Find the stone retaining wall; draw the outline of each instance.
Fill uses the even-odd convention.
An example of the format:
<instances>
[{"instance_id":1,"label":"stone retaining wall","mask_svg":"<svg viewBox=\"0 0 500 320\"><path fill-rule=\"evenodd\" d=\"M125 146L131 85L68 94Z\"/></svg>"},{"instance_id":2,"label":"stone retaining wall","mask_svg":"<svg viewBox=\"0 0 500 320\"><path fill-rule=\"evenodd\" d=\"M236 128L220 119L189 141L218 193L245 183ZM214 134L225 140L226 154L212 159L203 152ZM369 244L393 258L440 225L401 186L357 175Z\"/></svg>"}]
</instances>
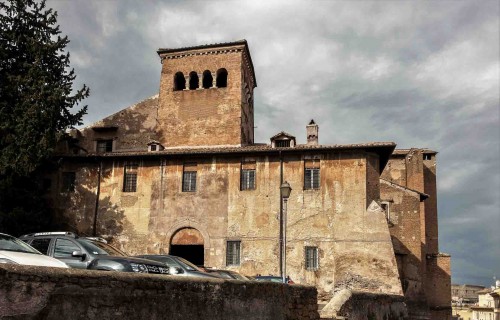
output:
<instances>
[{"instance_id":1,"label":"stone retaining wall","mask_svg":"<svg viewBox=\"0 0 500 320\"><path fill-rule=\"evenodd\" d=\"M277 283L247 282L217 279L201 280L183 277L53 268L35 267L16 265L0 265L0 319L168 319L172 320L221 319L234 320L257 319L282 320L295 319L300 320L319 319L317 308L317 293L316 288L296 285L290 286Z\"/></svg>"},{"instance_id":2,"label":"stone retaining wall","mask_svg":"<svg viewBox=\"0 0 500 320\"><path fill-rule=\"evenodd\" d=\"M380 293L373 293L348 290L347 288L335 293L331 301L321 310L321 319L329 319L368 320L408 320L408 312L402 295L395 295Z\"/></svg>"}]
</instances>

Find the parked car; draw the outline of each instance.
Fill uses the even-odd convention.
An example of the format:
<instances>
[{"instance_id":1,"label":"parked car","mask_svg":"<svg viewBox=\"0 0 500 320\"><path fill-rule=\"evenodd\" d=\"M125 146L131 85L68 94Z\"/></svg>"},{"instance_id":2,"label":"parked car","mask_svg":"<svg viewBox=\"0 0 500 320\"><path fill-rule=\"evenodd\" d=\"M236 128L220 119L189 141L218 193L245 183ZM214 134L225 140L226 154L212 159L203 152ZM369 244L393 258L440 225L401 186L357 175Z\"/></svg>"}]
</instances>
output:
<instances>
[{"instance_id":1,"label":"parked car","mask_svg":"<svg viewBox=\"0 0 500 320\"><path fill-rule=\"evenodd\" d=\"M93 237L81 237L71 232L41 232L21 236L20 239L26 242L44 254L55 258L65 263L72 268L115 271L162 274L169 274L168 268L163 264L156 261L149 260L132 257L106 243L104 239Z\"/></svg>"},{"instance_id":2,"label":"parked car","mask_svg":"<svg viewBox=\"0 0 500 320\"><path fill-rule=\"evenodd\" d=\"M250 280L249 278L234 271L219 269L205 269L208 273L216 275L222 278L229 279L238 280L242 280L246 281Z\"/></svg>"},{"instance_id":3,"label":"parked car","mask_svg":"<svg viewBox=\"0 0 500 320\"><path fill-rule=\"evenodd\" d=\"M170 274L174 275L191 277L212 278L220 278L219 276L210 274L206 272L190 262L185 259L181 257L169 255L138 255L137 257L160 262L167 265L169 268Z\"/></svg>"},{"instance_id":4,"label":"parked car","mask_svg":"<svg viewBox=\"0 0 500 320\"><path fill-rule=\"evenodd\" d=\"M64 268L69 268L66 264L54 258L44 255L26 243L12 236L6 234L0 233L0 264L2 263L9 264L7 263L17 264L39 266L44 266Z\"/></svg>"},{"instance_id":5,"label":"parked car","mask_svg":"<svg viewBox=\"0 0 500 320\"><path fill-rule=\"evenodd\" d=\"M270 275L266 276L257 275L256 277L255 275L255 281L265 281L274 282L283 283L283 279L281 278L283 277ZM295 283L288 275L285 280L287 284L293 284Z\"/></svg>"}]
</instances>

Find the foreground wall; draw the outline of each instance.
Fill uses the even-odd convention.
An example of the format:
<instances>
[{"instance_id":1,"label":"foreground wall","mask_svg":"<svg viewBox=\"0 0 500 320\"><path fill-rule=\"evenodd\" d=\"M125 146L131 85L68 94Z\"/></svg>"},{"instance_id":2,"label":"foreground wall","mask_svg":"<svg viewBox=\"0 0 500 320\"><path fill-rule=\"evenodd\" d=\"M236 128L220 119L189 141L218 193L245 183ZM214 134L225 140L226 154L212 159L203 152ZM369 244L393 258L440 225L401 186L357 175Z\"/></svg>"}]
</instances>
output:
<instances>
[{"instance_id":1,"label":"foreground wall","mask_svg":"<svg viewBox=\"0 0 500 320\"><path fill-rule=\"evenodd\" d=\"M81 270L34 267L14 265L1 265L0 270L0 318L17 319L168 319L172 320L221 319L268 319L272 320L289 319L305 320L310 319L319 319L316 301L316 289L312 287L296 286L287 286L275 283L249 282L216 280L195 280L171 276L149 275Z\"/></svg>"},{"instance_id":2,"label":"foreground wall","mask_svg":"<svg viewBox=\"0 0 500 320\"><path fill-rule=\"evenodd\" d=\"M402 295L394 295L382 293L373 293L344 289L336 292L334 297L321 311L321 319L376 320L404 320L409 319L407 309Z\"/></svg>"}]
</instances>

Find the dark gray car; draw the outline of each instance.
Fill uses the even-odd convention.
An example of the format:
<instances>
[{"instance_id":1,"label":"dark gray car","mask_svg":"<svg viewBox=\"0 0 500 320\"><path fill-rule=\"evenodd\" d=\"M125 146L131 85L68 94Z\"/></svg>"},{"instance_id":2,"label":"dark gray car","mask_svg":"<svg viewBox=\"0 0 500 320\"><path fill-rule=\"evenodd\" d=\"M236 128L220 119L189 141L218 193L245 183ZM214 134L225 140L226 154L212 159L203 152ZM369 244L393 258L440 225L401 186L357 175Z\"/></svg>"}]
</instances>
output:
<instances>
[{"instance_id":1,"label":"dark gray car","mask_svg":"<svg viewBox=\"0 0 500 320\"><path fill-rule=\"evenodd\" d=\"M29 244L44 254L51 256L66 263L71 268L113 271L119 271L145 273L169 274L168 267L163 264L156 261L149 260L132 257L106 243L104 239L92 237L80 237L71 232L41 232L21 236L20 239Z\"/></svg>"},{"instance_id":2,"label":"dark gray car","mask_svg":"<svg viewBox=\"0 0 500 320\"><path fill-rule=\"evenodd\" d=\"M181 257L169 255L139 255L138 258L144 258L150 260L154 260L166 264L169 268L170 274L174 275L191 277L210 278L216 278L220 279L221 277L214 275L208 273L199 268L195 265L185 259Z\"/></svg>"}]
</instances>

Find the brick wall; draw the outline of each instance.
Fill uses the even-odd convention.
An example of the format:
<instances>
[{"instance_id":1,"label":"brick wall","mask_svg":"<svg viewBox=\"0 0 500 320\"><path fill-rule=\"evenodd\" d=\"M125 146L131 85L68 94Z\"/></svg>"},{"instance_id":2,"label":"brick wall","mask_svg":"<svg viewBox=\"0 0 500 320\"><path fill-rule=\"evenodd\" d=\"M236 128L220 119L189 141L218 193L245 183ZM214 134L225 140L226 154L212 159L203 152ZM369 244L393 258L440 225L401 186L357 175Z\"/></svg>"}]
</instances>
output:
<instances>
[{"instance_id":1,"label":"brick wall","mask_svg":"<svg viewBox=\"0 0 500 320\"><path fill-rule=\"evenodd\" d=\"M197 280L171 276L149 275L69 269L46 268L15 265L1 265L0 270L0 316L12 319L159 319L181 320L211 319L224 320L267 319L271 320L290 319L302 320L319 319L316 301L316 289L312 287L298 286L287 286L275 283L247 282L219 280Z\"/></svg>"},{"instance_id":2,"label":"brick wall","mask_svg":"<svg viewBox=\"0 0 500 320\"><path fill-rule=\"evenodd\" d=\"M450 265L451 259L449 255L441 254L437 255L431 255L427 257L427 276L428 280L426 294L427 292L428 302L432 313L440 316L432 317L432 319L450 319L451 315L451 281L450 277L451 273Z\"/></svg>"}]
</instances>

